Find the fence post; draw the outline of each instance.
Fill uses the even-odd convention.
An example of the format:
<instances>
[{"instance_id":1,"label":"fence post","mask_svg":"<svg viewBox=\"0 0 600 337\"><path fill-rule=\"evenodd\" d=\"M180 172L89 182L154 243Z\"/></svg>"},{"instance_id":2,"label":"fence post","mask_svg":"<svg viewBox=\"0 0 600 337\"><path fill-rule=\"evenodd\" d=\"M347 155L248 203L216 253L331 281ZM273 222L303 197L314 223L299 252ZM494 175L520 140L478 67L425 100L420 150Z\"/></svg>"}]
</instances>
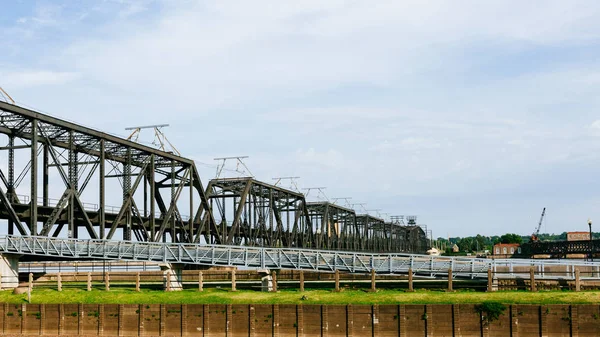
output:
<instances>
[{"instance_id":1,"label":"fence post","mask_svg":"<svg viewBox=\"0 0 600 337\"><path fill-rule=\"evenodd\" d=\"M110 274L108 271L105 275L105 289L106 291L110 291Z\"/></svg>"},{"instance_id":2,"label":"fence post","mask_svg":"<svg viewBox=\"0 0 600 337\"><path fill-rule=\"evenodd\" d=\"M61 273L57 273L57 287L59 292L62 291L62 284Z\"/></svg>"},{"instance_id":3,"label":"fence post","mask_svg":"<svg viewBox=\"0 0 600 337\"><path fill-rule=\"evenodd\" d=\"M273 292L277 292L277 275L275 271L272 271L272 290Z\"/></svg>"},{"instance_id":4,"label":"fence post","mask_svg":"<svg viewBox=\"0 0 600 337\"><path fill-rule=\"evenodd\" d=\"M492 270L490 267L487 272L487 290L488 292L492 292L493 290L493 277Z\"/></svg>"},{"instance_id":5,"label":"fence post","mask_svg":"<svg viewBox=\"0 0 600 337\"><path fill-rule=\"evenodd\" d=\"M304 271L302 270L300 270L300 276L299 274L300 280L300 292L304 292Z\"/></svg>"},{"instance_id":6,"label":"fence post","mask_svg":"<svg viewBox=\"0 0 600 337\"><path fill-rule=\"evenodd\" d=\"M140 274L138 271L136 274L136 292L139 292L140 290Z\"/></svg>"},{"instance_id":7,"label":"fence post","mask_svg":"<svg viewBox=\"0 0 600 337\"><path fill-rule=\"evenodd\" d=\"M579 292L581 288L580 281L580 272L579 268L576 268L575 271L575 291Z\"/></svg>"},{"instance_id":8,"label":"fence post","mask_svg":"<svg viewBox=\"0 0 600 337\"><path fill-rule=\"evenodd\" d=\"M166 291L171 291L171 270L167 270L166 273Z\"/></svg>"},{"instance_id":9,"label":"fence post","mask_svg":"<svg viewBox=\"0 0 600 337\"><path fill-rule=\"evenodd\" d=\"M448 273L448 288L447 290L448 292L452 292L453 290L453 273L452 268L449 268Z\"/></svg>"},{"instance_id":10,"label":"fence post","mask_svg":"<svg viewBox=\"0 0 600 337\"><path fill-rule=\"evenodd\" d=\"M371 292L375 292L376 290L376 274L374 269L371 269L371 286L370 290Z\"/></svg>"},{"instance_id":11,"label":"fence post","mask_svg":"<svg viewBox=\"0 0 600 337\"><path fill-rule=\"evenodd\" d=\"M232 270L231 275L231 291L236 291L236 271L234 270Z\"/></svg>"},{"instance_id":12,"label":"fence post","mask_svg":"<svg viewBox=\"0 0 600 337\"><path fill-rule=\"evenodd\" d=\"M201 272L199 272L198 283L198 287L199 287L198 289L201 293L203 290L203 273Z\"/></svg>"},{"instance_id":13,"label":"fence post","mask_svg":"<svg viewBox=\"0 0 600 337\"><path fill-rule=\"evenodd\" d=\"M87 275L87 291L91 291L92 285L92 281L91 272L88 272Z\"/></svg>"},{"instance_id":14,"label":"fence post","mask_svg":"<svg viewBox=\"0 0 600 337\"><path fill-rule=\"evenodd\" d=\"M530 270L530 289L533 293L534 292L536 291L535 278L535 271L534 267L531 267Z\"/></svg>"},{"instance_id":15,"label":"fence post","mask_svg":"<svg viewBox=\"0 0 600 337\"><path fill-rule=\"evenodd\" d=\"M413 284L413 277L412 268L409 268L408 271L408 290L409 292L413 292L414 291Z\"/></svg>"},{"instance_id":16,"label":"fence post","mask_svg":"<svg viewBox=\"0 0 600 337\"><path fill-rule=\"evenodd\" d=\"M340 290L340 278L339 271L337 268L335 271L335 292L339 292Z\"/></svg>"},{"instance_id":17,"label":"fence post","mask_svg":"<svg viewBox=\"0 0 600 337\"><path fill-rule=\"evenodd\" d=\"M31 294L33 287L33 274L31 273L29 273L29 279L27 295L27 299L28 303L31 303Z\"/></svg>"}]
</instances>

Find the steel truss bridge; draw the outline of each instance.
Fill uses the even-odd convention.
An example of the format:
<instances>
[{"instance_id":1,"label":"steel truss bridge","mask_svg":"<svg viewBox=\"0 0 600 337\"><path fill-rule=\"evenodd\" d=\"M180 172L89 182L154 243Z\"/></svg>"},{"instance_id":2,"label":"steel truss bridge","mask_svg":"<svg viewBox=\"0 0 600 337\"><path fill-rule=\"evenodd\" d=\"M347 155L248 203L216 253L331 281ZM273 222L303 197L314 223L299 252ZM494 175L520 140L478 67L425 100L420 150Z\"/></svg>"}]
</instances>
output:
<instances>
[{"instance_id":1,"label":"steel truss bridge","mask_svg":"<svg viewBox=\"0 0 600 337\"><path fill-rule=\"evenodd\" d=\"M285 189L249 178L212 179L208 184L206 194L215 218L219 219L219 226L225 235L222 243L232 245L256 246L359 251L386 252L407 252L424 253L427 249L428 241L422 228L415 225L403 226L399 222L387 223L382 219L366 214L356 214L354 210L327 202L306 202L303 194Z\"/></svg>"},{"instance_id":2,"label":"steel truss bridge","mask_svg":"<svg viewBox=\"0 0 600 337\"><path fill-rule=\"evenodd\" d=\"M11 104L0 102L0 135L7 137L7 145L0 147L9 168L0 171L0 219L7 220L9 235L18 234L25 236L74 239L83 238L162 243L217 244L251 247L276 247L379 252L426 252L428 242L424 231L414 223L390 222L330 203L307 203L303 194L273 186L250 178L220 179L211 180L205 190L193 160L179 156ZM28 184L28 195L17 194L17 189L23 193L22 183ZM118 207L107 207L107 200L122 202Z\"/></svg>"},{"instance_id":3,"label":"steel truss bridge","mask_svg":"<svg viewBox=\"0 0 600 337\"><path fill-rule=\"evenodd\" d=\"M8 137L8 145L0 149L7 151L8 173L0 172L0 178L5 188L0 188L0 217L8 220L8 233L13 234L16 230L22 235L36 235L56 237L67 232L68 237L76 239L83 228L92 239L113 239L118 230L123 240L132 240L132 233L138 241L199 242L203 235L211 242L221 243L221 236L209 209L203 186L193 161L173 154L161 151L4 102L0 102L0 132ZM19 199L15 190L24 179L29 181L29 204ZM82 194L91 195L97 201L98 209L94 211L86 210L82 198ZM123 201L116 213L106 213L106 199ZM182 215L180 198L185 189L189 199L187 220ZM50 186L55 190L61 189L62 193L57 203L51 206L49 202ZM17 152L25 152L24 165L17 170ZM107 188L110 179L113 189Z\"/></svg>"},{"instance_id":4,"label":"steel truss bridge","mask_svg":"<svg viewBox=\"0 0 600 337\"><path fill-rule=\"evenodd\" d=\"M559 261L516 259L482 259L393 253L389 254L281 248L244 247L220 245L206 245L182 243L159 243L106 240L15 236L0 236L0 253L4 254L33 255L39 257L69 259L98 259L157 262L191 265L214 265L269 269L288 269L318 271L338 271L356 273L368 273L372 271L382 274L407 274L410 270L417 275L432 277L444 277L452 269L453 276L471 278L487 278L489 269L496 271L502 270L507 277L530 277L523 272L533 267L537 278L550 279L565 278L565 272L558 273L557 269L572 271L574 276L575 268L584 267L600 274L600 263L580 261Z\"/></svg>"},{"instance_id":5,"label":"steel truss bridge","mask_svg":"<svg viewBox=\"0 0 600 337\"><path fill-rule=\"evenodd\" d=\"M570 254L582 254L586 255L595 254L600 251L600 240L596 239L591 241L587 240L575 241L539 241L527 243L523 245L523 253L531 256L536 255L551 255L552 257L563 258Z\"/></svg>"}]
</instances>

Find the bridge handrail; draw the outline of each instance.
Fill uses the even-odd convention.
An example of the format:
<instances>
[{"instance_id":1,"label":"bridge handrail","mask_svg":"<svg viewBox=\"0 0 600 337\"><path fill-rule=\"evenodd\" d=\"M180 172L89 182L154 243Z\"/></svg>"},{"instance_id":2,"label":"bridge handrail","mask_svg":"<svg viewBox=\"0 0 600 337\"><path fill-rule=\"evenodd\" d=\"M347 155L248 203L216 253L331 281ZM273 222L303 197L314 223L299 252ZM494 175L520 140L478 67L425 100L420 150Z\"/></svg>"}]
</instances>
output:
<instances>
[{"instance_id":1,"label":"bridge handrail","mask_svg":"<svg viewBox=\"0 0 600 337\"><path fill-rule=\"evenodd\" d=\"M432 277L447 275L450 268L455 276L475 278L486 278L488 269L507 268L512 273L514 269L516 275L522 274L525 267L534 268L539 277L544 277L545 268L558 265L567 266L574 271L575 267L592 266L600 271L600 262L536 260L524 259L506 259L500 260L490 259L391 253L387 254L302 249L296 248L273 248L177 243L159 243L90 239L56 238L33 236L5 235L0 237L0 253L17 254L58 257L73 259L93 259L122 260L205 265L235 266L250 268L312 270L315 271L332 271L337 270L355 273L367 273L374 269L377 273L389 274L408 273L409 268L413 273Z\"/></svg>"}]
</instances>

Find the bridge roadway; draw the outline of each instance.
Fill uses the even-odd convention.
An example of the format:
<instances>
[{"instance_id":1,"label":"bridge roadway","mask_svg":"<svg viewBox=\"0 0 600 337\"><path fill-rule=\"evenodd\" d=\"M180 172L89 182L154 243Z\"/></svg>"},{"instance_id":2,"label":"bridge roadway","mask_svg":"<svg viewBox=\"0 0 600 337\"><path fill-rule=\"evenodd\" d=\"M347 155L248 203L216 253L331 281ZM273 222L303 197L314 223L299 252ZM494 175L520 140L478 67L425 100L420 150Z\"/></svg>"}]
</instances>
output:
<instances>
[{"instance_id":1,"label":"bridge roadway","mask_svg":"<svg viewBox=\"0 0 600 337\"><path fill-rule=\"evenodd\" d=\"M536 277L549 279L565 278L564 272L558 272L559 268L574 273L575 268L587 268L596 272L600 271L600 262L595 262L560 260L492 259L434 256L410 254L376 254L372 253L282 248L271 248L175 243L159 243L112 240L60 238L6 235L0 237L0 254L32 255L40 257L135 261L150 261L177 264L220 266L230 266L266 269L289 269L319 271L339 271L354 273L369 273L372 269L381 274L407 274L410 268L415 275L434 277L445 277L451 268L455 277L474 278L486 278L488 269L506 272L505 276L522 277L530 277L522 273L534 266Z\"/></svg>"}]
</instances>

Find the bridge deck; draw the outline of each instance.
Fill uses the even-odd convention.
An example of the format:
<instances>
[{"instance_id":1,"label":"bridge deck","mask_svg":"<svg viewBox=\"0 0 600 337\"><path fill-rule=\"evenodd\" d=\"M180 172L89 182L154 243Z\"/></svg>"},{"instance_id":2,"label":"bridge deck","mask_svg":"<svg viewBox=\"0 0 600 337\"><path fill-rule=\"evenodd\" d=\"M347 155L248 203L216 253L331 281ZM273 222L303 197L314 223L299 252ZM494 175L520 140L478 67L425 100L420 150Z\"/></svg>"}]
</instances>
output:
<instances>
[{"instance_id":1,"label":"bridge deck","mask_svg":"<svg viewBox=\"0 0 600 337\"><path fill-rule=\"evenodd\" d=\"M230 266L253 268L311 270L316 271L332 271L337 270L354 273L367 273L374 269L377 273L390 274L408 274L409 267L416 274L434 277L447 275L451 268L455 277L486 278L488 269L496 271L503 270L518 275L534 267L537 278L564 278L564 272L558 273L558 269L573 271L577 268L585 267L600 272L600 263L581 261L558 261L518 259L507 259L499 260L403 254L380 254L334 251L281 248L269 248L169 243L157 243L125 241L72 239L7 235L0 237L0 253L18 254L76 259L99 259L160 262L197 265Z\"/></svg>"}]
</instances>

